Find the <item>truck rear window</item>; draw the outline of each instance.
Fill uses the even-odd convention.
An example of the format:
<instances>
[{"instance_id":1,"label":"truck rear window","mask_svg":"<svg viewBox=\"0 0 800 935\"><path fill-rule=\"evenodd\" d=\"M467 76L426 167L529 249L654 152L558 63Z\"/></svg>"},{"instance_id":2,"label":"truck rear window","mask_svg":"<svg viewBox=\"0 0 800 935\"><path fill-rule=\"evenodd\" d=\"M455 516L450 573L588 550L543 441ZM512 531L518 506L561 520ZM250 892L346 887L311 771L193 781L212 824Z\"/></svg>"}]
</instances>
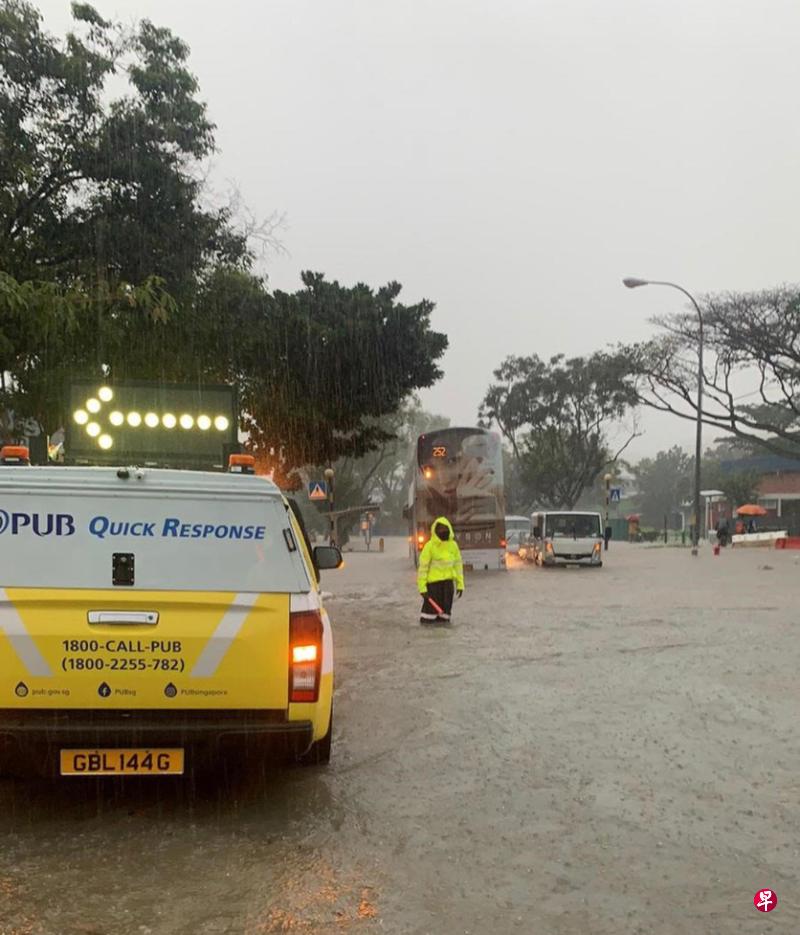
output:
<instances>
[{"instance_id":1,"label":"truck rear window","mask_svg":"<svg viewBox=\"0 0 800 935\"><path fill-rule=\"evenodd\" d=\"M284 592L308 591L309 583L299 551L289 552L283 532L290 525L285 506L276 498L194 498L190 496L50 496L40 493L5 495L0 499L0 587L109 588L125 583L118 573L120 566L133 568L133 588L158 590L247 591Z\"/></svg>"}]
</instances>

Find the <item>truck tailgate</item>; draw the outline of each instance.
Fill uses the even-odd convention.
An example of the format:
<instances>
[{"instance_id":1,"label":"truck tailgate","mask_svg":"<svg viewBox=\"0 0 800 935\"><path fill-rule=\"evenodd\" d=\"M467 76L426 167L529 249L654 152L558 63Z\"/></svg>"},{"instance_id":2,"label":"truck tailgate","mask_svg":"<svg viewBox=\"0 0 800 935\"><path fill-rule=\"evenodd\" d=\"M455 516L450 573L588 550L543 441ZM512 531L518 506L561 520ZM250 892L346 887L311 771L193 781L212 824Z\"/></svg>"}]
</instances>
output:
<instances>
[{"instance_id":1,"label":"truck tailgate","mask_svg":"<svg viewBox=\"0 0 800 935\"><path fill-rule=\"evenodd\" d=\"M288 709L289 595L223 592L9 588L0 591L0 708L217 709Z\"/></svg>"}]
</instances>

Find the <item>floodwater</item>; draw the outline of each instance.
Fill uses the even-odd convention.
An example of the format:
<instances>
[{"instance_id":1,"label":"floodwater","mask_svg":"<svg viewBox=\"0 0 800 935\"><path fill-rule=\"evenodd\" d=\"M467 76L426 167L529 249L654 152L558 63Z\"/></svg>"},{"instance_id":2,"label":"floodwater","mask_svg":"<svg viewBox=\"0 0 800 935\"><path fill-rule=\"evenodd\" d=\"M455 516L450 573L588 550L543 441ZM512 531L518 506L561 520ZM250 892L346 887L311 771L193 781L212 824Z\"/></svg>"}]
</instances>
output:
<instances>
[{"instance_id":1,"label":"floodwater","mask_svg":"<svg viewBox=\"0 0 800 935\"><path fill-rule=\"evenodd\" d=\"M390 540L386 554L350 554L345 570L324 577L336 631L336 719L333 759L328 769L269 769L238 763L220 764L219 774L165 781L0 781L0 935L210 935L218 933L428 933L432 935L680 933L684 935L799 930L798 829L800 822L800 742L798 736L800 561L796 554L751 550L690 558L688 551L613 544L602 570L513 568L507 573L471 575L452 628L422 629L404 543ZM780 905L769 917L754 910L753 894L764 886L777 892Z\"/></svg>"}]
</instances>

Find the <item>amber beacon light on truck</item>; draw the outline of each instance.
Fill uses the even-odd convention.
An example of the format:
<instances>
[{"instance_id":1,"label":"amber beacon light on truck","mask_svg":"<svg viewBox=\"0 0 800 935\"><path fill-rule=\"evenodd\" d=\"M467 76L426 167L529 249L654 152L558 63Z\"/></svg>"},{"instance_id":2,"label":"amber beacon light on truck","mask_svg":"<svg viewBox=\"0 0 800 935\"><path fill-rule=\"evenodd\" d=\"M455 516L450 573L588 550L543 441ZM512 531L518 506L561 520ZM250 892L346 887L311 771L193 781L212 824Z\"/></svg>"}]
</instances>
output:
<instances>
[{"instance_id":1,"label":"amber beacon light on truck","mask_svg":"<svg viewBox=\"0 0 800 935\"><path fill-rule=\"evenodd\" d=\"M247 474L251 475L255 474L255 458L253 455L233 453L229 456L228 471L233 474Z\"/></svg>"}]
</instances>

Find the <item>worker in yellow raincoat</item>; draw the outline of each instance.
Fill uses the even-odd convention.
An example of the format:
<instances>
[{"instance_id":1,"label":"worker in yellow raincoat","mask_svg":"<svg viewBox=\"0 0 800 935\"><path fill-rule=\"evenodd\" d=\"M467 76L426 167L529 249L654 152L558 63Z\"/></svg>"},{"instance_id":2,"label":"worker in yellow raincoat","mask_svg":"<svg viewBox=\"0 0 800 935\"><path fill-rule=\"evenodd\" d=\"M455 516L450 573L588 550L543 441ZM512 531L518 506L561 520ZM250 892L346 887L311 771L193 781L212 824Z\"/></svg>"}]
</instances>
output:
<instances>
[{"instance_id":1,"label":"worker in yellow raincoat","mask_svg":"<svg viewBox=\"0 0 800 935\"><path fill-rule=\"evenodd\" d=\"M418 571L418 588L423 600L420 620L420 624L430 624L450 621L454 596L462 597L464 589L464 582L462 556L450 521L445 517L439 517L434 521L431 531L431 537L420 553Z\"/></svg>"}]
</instances>

